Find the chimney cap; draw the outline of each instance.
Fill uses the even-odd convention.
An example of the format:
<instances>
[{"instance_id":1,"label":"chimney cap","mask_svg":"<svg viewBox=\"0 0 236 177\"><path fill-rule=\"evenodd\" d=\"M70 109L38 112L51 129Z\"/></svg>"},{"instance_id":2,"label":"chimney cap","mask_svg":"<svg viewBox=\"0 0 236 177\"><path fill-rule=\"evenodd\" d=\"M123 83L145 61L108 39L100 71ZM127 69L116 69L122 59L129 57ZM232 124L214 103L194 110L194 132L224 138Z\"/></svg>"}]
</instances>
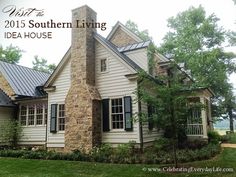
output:
<instances>
[{"instance_id":1,"label":"chimney cap","mask_svg":"<svg viewBox=\"0 0 236 177\"><path fill-rule=\"evenodd\" d=\"M78 7L74 9L72 9L72 13L76 11L80 11L79 10L84 8L88 9L92 11L96 14L97 14L93 9L86 4L85 5Z\"/></svg>"}]
</instances>

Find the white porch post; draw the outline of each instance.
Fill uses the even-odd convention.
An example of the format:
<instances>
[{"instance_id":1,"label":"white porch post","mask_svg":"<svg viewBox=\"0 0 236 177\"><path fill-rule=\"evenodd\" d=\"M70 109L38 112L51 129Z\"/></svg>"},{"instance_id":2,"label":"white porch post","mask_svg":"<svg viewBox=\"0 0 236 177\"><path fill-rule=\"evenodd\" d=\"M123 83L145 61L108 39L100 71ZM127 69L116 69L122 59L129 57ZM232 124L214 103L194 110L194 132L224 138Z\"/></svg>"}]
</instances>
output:
<instances>
[{"instance_id":1,"label":"white porch post","mask_svg":"<svg viewBox=\"0 0 236 177\"><path fill-rule=\"evenodd\" d=\"M203 128L203 138L208 138L207 133L207 122L206 111L207 110L203 109L201 111L202 122ZM200 100L201 104L205 105L204 97L200 97Z\"/></svg>"}]
</instances>

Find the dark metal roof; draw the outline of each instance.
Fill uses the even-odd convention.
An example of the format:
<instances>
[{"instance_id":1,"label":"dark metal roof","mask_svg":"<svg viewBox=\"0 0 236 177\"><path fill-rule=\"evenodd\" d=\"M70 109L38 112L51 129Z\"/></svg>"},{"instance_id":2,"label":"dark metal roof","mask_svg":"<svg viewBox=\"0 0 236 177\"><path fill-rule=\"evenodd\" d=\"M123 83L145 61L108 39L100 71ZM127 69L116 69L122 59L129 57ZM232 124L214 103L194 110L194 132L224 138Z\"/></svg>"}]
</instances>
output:
<instances>
[{"instance_id":1,"label":"dark metal roof","mask_svg":"<svg viewBox=\"0 0 236 177\"><path fill-rule=\"evenodd\" d=\"M118 51L117 47L109 41L100 35L96 33L94 34L95 38L96 38L103 42L104 44L114 52L122 59L130 66L136 71L140 71L143 69L139 66L132 60L127 56L122 53Z\"/></svg>"},{"instance_id":2,"label":"dark metal roof","mask_svg":"<svg viewBox=\"0 0 236 177\"><path fill-rule=\"evenodd\" d=\"M139 49L143 48L148 47L151 42L152 41L144 41L146 42L141 42L129 45L122 47L117 48L119 52L126 52Z\"/></svg>"},{"instance_id":3,"label":"dark metal roof","mask_svg":"<svg viewBox=\"0 0 236 177\"><path fill-rule=\"evenodd\" d=\"M0 107L14 107L15 106L12 102L10 98L0 89Z\"/></svg>"},{"instance_id":4,"label":"dark metal roof","mask_svg":"<svg viewBox=\"0 0 236 177\"><path fill-rule=\"evenodd\" d=\"M0 61L0 71L4 76L17 96L25 96L36 97L43 96L45 93L40 90L37 89L38 86L42 86L47 80L49 78L50 74L42 72L37 71L30 68L29 68L14 64L10 64L5 62Z\"/></svg>"}]
</instances>

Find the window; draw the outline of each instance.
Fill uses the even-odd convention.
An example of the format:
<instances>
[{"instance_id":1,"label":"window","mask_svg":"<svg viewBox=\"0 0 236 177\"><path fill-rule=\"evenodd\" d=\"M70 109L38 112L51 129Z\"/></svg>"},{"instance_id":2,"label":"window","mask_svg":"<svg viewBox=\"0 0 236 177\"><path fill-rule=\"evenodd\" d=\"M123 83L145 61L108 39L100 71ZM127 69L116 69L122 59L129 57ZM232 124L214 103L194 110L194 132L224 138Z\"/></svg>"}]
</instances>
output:
<instances>
[{"instance_id":1,"label":"window","mask_svg":"<svg viewBox=\"0 0 236 177\"><path fill-rule=\"evenodd\" d=\"M33 106L29 106L28 109L28 125L34 125L35 121L34 121L35 107Z\"/></svg>"},{"instance_id":2,"label":"window","mask_svg":"<svg viewBox=\"0 0 236 177\"><path fill-rule=\"evenodd\" d=\"M41 104L37 104L36 107L36 125L42 125L43 123L43 105Z\"/></svg>"},{"instance_id":3,"label":"window","mask_svg":"<svg viewBox=\"0 0 236 177\"><path fill-rule=\"evenodd\" d=\"M124 125L123 116L123 102L122 98L118 98L116 99L111 99L111 116L112 128L115 129L123 129L123 123Z\"/></svg>"},{"instance_id":4,"label":"window","mask_svg":"<svg viewBox=\"0 0 236 177\"><path fill-rule=\"evenodd\" d=\"M45 110L43 111L45 111L44 114L44 124L47 124L48 111L48 107L47 106L49 105L44 105Z\"/></svg>"},{"instance_id":5,"label":"window","mask_svg":"<svg viewBox=\"0 0 236 177\"><path fill-rule=\"evenodd\" d=\"M107 70L107 59L102 59L101 62L101 72L106 72Z\"/></svg>"},{"instance_id":6,"label":"window","mask_svg":"<svg viewBox=\"0 0 236 177\"><path fill-rule=\"evenodd\" d=\"M26 126L32 126L37 125L35 126L46 124L47 118L47 104L41 103L36 103L38 104L25 105L21 105L20 108L19 120L21 124L21 125Z\"/></svg>"},{"instance_id":7,"label":"window","mask_svg":"<svg viewBox=\"0 0 236 177\"><path fill-rule=\"evenodd\" d=\"M25 106L21 106L20 117L20 121L21 125L25 126L26 125L27 111L27 107Z\"/></svg>"},{"instance_id":8,"label":"window","mask_svg":"<svg viewBox=\"0 0 236 177\"><path fill-rule=\"evenodd\" d=\"M58 117L58 130L60 131L64 131L65 129L65 105L63 104L59 104Z\"/></svg>"}]
</instances>

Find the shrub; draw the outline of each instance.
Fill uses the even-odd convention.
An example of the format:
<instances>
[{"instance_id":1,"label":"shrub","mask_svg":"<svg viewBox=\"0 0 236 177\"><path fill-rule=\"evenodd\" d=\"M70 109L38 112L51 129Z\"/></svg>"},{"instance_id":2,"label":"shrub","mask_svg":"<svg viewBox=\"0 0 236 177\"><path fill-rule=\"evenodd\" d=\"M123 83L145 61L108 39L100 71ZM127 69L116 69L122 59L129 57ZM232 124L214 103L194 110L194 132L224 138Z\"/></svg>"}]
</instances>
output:
<instances>
[{"instance_id":1,"label":"shrub","mask_svg":"<svg viewBox=\"0 0 236 177\"><path fill-rule=\"evenodd\" d=\"M171 145L170 144L170 140L166 138L161 138L157 139L154 143L153 149L155 153L156 151L156 153L163 150L167 150L170 149Z\"/></svg>"},{"instance_id":2,"label":"shrub","mask_svg":"<svg viewBox=\"0 0 236 177\"><path fill-rule=\"evenodd\" d=\"M126 144L119 144L115 149L114 147L114 151L113 154L111 158L112 158L112 162L117 163L131 163L135 160L134 156L135 152L134 142L130 141L132 142L130 142Z\"/></svg>"},{"instance_id":3,"label":"shrub","mask_svg":"<svg viewBox=\"0 0 236 177\"><path fill-rule=\"evenodd\" d=\"M196 149L200 149L204 147L208 144L207 141L206 141L202 139L196 139L192 141L188 141L187 144L187 148L194 150Z\"/></svg>"},{"instance_id":4,"label":"shrub","mask_svg":"<svg viewBox=\"0 0 236 177\"><path fill-rule=\"evenodd\" d=\"M230 137L227 133L227 135L223 135L220 137L220 141L224 143L228 143L230 139Z\"/></svg>"},{"instance_id":5,"label":"shrub","mask_svg":"<svg viewBox=\"0 0 236 177\"><path fill-rule=\"evenodd\" d=\"M8 144L13 147L16 147L17 143L21 137L22 135L22 128L20 124L17 120L11 120L7 121L2 124L1 123L0 132L0 143L7 144Z\"/></svg>"},{"instance_id":6,"label":"shrub","mask_svg":"<svg viewBox=\"0 0 236 177\"><path fill-rule=\"evenodd\" d=\"M166 164L174 162L173 157L172 151L168 151L160 150L156 151L151 149L146 151L142 154L135 152L134 148L134 144L130 143L120 145L116 148L112 148L109 144L104 144L99 147L95 147L88 155L78 150L71 153L66 153L50 151L43 150L41 149L33 151L27 150L0 150L0 157L9 157L29 159L36 159L59 160L84 161L108 162L119 163L141 163L139 162L150 164ZM214 156L220 152L220 145L218 144L209 143L208 145L198 149L181 149L177 150L177 158L179 162L188 162L198 160L208 159Z\"/></svg>"},{"instance_id":7,"label":"shrub","mask_svg":"<svg viewBox=\"0 0 236 177\"><path fill-rule=\"evenodd\" d=\"M208 134L208 140L210 143L214 143L215 144L219 143L220 139L220 136L218 132L214 131L209 131Z\"/></svg>"},{"instance_id":8,"label":"shrub","mask_svg":"<svg viewBox=\"0 0 236 177\"><path fill-rule=\"evenodd\" d=\"M92 159L95 161L100 162L110 162L111 160L111 156L113 152L113 150L111 146L112 145L107 144L103 144L99 147L94 147L91 152Z\"/></svg>"}]
</instances>

